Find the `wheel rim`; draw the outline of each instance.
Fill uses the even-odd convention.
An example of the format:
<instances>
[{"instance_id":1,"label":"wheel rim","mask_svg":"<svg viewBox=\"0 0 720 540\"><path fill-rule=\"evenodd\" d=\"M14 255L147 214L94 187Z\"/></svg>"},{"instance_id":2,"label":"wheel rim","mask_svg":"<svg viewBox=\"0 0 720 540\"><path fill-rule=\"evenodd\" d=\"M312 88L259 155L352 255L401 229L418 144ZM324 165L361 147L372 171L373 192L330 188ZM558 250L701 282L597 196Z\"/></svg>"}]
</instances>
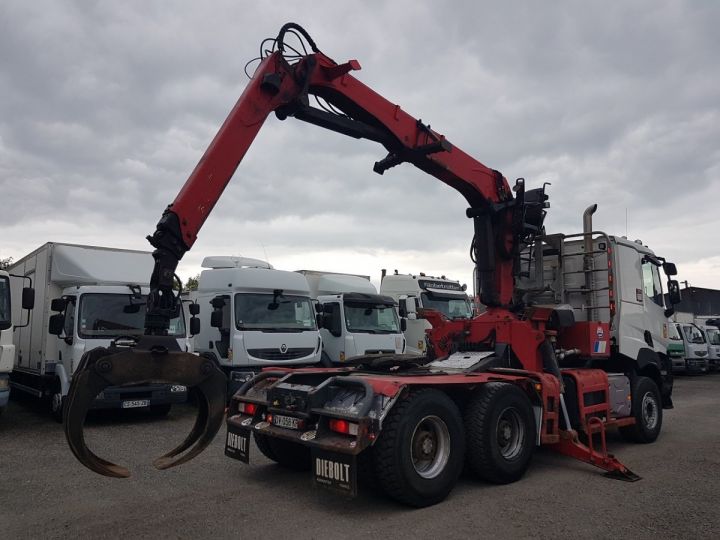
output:
<instances>
[{"instance_id":1,"label":"wheel rim","mask_svg":"<svg viewBox=\"0 0 720 540\"><path fill-rule=\"evenodd\" d=\"M501 412L498 418L496 433L496 438L500 453L503 458L507 460L515 459L522 451L524 444L525 436L524 423L517 409L513 407L508 407Z\"/></svg>"},{"instance_id":2,"label":"wheel rim","mask_svg":"<svg viewBox=\"0 0 720 540\"><path fill-rule=\"evenodd\" d=\"M658 406L654 395L650 392L646 392L643 397L641 402L642 410L642 417L644 425L651 430L656 427L658 420Z\"/></svg>"},{"instance_id":3,"label":"wheel rim","mask_svg":"<svg viewBox=\"0 0 720 540\"><path fill-rule=\"evenodd\" d=\"M411 459L415 470L421 477L429 479L438 476L445 468L449 460L451 443L448 427L442 419L436 416L425 416L416 426L411 439Z\"/></svg>"}]
</instances>

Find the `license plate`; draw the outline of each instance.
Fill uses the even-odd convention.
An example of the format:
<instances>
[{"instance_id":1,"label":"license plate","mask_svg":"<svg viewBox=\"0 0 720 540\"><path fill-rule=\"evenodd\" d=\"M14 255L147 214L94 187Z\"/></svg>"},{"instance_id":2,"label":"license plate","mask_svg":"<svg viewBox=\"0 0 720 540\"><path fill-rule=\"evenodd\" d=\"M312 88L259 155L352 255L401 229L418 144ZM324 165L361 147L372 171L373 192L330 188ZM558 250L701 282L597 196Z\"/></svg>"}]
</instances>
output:
<instances>
[{"instance_id":1,"label":"license plate","mask_svg":"<svg viewBox=\"0 0 720 540\"><path fill-rule=\"evenodd\" d=\"M281 415L273 415L272 421L273 425L285 428L292 429L299 429L300 419L293 417Z\"/></svg>"},{"instance_id":2,"label":"license plate","mask_svg":"<svg viewBox=\"0 0 720 540\"><path fill-rule=\"evenodd\" d=\"M339 454L319 449L313 447L312 452L312 464L315 483L331 490L353 496L357 494L357 482L356 459L355 455Z\"/></svg>"},{"instance_id":3,"label":"license plate","mask_svg":"<svg viewBox=\"0 0 720 540\"><path fill-rule=\"evenodd\" d=\"M231 424L228 424L225 448L225 455L234 459L240 460L245 463L249 463L250 430L246 430L240 429Z\"/></svg>"},{"instance_id":4,"label":"license plate","mask_svg":"<svg viewBox=\"0 0 720 540\"><path fill-rule=\"evenodd\" d=\"M133 400L123 401L121 406L125 409L130 408L136 408L147 407L151 404L149 399L144 399L142 400Z\"/></svg>"}]
</instances>

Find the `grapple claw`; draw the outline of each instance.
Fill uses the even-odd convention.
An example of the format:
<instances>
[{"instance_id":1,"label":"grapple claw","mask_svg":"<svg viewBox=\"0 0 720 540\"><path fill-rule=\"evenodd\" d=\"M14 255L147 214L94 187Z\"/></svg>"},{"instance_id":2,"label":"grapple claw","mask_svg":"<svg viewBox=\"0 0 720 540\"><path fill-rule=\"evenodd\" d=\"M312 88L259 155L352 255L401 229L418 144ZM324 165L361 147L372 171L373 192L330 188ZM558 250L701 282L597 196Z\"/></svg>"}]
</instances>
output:
<instances>
[{"instance_id":1,"label":"grapple claw","mask_svg":"<svg viewBox=\"0 0 720 540\"><path fill-rule=\"evenodd\" d=\"M130 476L130 472L125 468L100 458L88 449L85 443L83 430L85 419L94 399L101 391L110 386L124 386L140 384L167 383L181 384L191 388L198 398L198 416L191 432L179 446L154 461L154 465L159 469L166 469L188 461L203 451L213 439L223 422L225 407L225 391L227 382L224 373L210 360L180 350L175 339L171 337L145 336L132 348L111 347L94 349L84 354L73 378L68 395L64 418L65 435L72 452L81 463L93 471L106 476L121 478Z\"/></svg>"}]
</instances>

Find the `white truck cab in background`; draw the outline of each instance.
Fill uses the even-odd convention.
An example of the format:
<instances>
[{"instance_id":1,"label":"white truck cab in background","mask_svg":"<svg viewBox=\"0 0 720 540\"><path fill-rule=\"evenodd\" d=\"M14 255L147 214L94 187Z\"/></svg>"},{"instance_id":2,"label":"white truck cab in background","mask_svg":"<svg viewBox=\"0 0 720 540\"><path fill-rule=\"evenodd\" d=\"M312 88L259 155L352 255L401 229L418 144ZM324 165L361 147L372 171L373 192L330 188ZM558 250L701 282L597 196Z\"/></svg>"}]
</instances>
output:
<instances>
[{"instance_id":1,"label":"white truck cab in background","mask_svg":"<svg viewBox=\"0 0 720 540\"><path fill-rule=\"evenodd\" d=\"M328 365L335 363L342 363L355 356L375 354L396 354L405 352L406 340L402 331L407 323L399 319L396 309L397 302L392 297L379 295L368 276L308 270L298 270L307 280L311 295L317 302L322 314L322 324L320 330L323 342L323 364Z\"/></svg>"},{"instance_id":2,"label":"white truck cab in background","mask_svg":"<svg viewBox=\"0 0 720 540\"><path fill-rule=\"evenodd\" d=\"M109 347L115 340L131 342L144 333L145 306L153 264L152 255L148 252L56 243L48 243L14 263L10 269L12 273L33 279L37 302L31 314L28 326L15 330L14 337L16 359L11 381L13 389L28 393L38 398L48 398L54 419L61 421L63 407L73 373L85 352L98 347ZM181 403L187 399L187 388L179 385L153 384L133 387L110 387L100 394L93 404L93 408L148 408L157 413L166 414L173 403ZM170 331L177 339L181 350L189 350L189 341L185 329L184 317L182 313L171 322Z\"/></svg>"},{"instance_id":3,"label":"white truck cab in background","mask_svg":"<svg viewBox=\"0 0 720 540\"><path fill-rule=\"evenodd\" d=\"M200 332L194 338L195 352L216 360L228 377L230 395L262 368L270 366L293 366L318 364L321 358L322 344L317 325L315 311L306 278L296 272L277 270L265 261L241 257L217 256L204 258L197 291L193 295L200 307Z\"/></svg>"},{"instance_id":4,"label":"white truck cab in background","mask_svg":"<svg viewBox=\"0 0 720 540\"><path fill-rule=\"evenodd\" d=\"M456 281L448 279L444 276L438 277L428 276L422 273L416 275L395 273L387 276L383 269L379 294L389 296L398 302L398 309L400 317L407 318L405 334L407 342L406 352L412 354L425 354L427 349L426 338L426 329L432 328L428 321L417 316L417 309L433 309L439 311L449 319L466 318L471 318L473 314L472 304L466 292L466 286Z\"/></svg>"},{"instance_id":5,"label":"white truck cab in background","mask_svg":"<svg viewBox=\"0 0 720 540\"><path fill-rule=\"evenodd\" d=\"M6 270L0 270L0 415L4 410L8 403L10 392L10 374L13 369L15 360L15 346L13 342L13 331L28 323L21 324L13 316L13 301L18 301L11 285L11 280L22 279L18 276L10 275ZM32 310L34 303L34 290L30 287L22 287L22 310Z\"/></svg>"},{"instance_id":6,"label":"white truck cab in background","mask_svg":"<svg viewBox=\"0 0 720 540\"><path fill-rule=\"evenodd\" d=\"M711 325L701 325L700 327L703 331L706 338L708 350L708 354L709 370L714 371L720 369L720 330L717 326Z\"/></svg>"}]
</instances>

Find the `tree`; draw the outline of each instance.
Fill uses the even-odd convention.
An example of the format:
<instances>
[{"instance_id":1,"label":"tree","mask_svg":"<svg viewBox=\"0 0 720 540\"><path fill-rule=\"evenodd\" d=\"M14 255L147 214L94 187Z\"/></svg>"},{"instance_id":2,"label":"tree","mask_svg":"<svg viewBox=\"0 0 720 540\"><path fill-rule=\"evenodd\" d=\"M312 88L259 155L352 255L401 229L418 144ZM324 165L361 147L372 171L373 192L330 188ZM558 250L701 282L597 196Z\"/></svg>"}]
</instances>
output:
<instances>
[{"instance_id":1,"label":"tree","mask_svg":"<svg viewBox=\"0 0 720 540\"><path fill-rule=\"evenodd\" d=\"M0 261L0 269L7 269L13 262L13 257L8 257L6 258L1 258Z\"/></svg>"},{"instance_id":2,"label":"tree","mask_svg":"<svg viewBox=\"0 0 720 540\"><path fill-rule=\"evenodd\" d=\"M184 285L184 289L188 291L195 290L199 289L198 288L198 283L200 275L201 274L198 274L194 276L190 276L187 280L186 284Z\"/></svg>"}]
</instances>

